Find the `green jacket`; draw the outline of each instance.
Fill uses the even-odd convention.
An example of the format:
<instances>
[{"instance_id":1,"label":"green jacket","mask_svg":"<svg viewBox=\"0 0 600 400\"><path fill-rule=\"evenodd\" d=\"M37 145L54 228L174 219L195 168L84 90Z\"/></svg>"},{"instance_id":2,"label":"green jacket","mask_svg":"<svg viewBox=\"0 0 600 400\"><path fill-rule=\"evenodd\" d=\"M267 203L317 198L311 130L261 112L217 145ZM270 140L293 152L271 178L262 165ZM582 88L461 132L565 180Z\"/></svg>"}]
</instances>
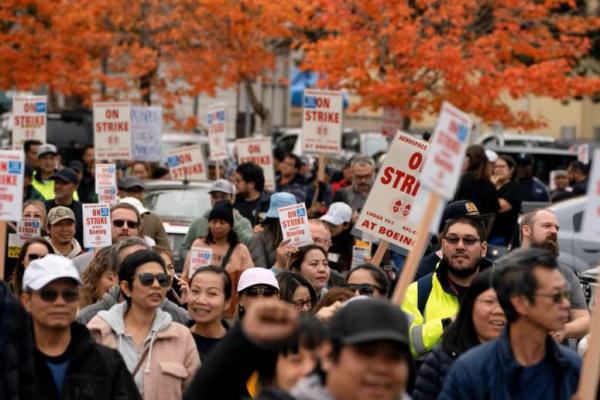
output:
<instances>
[{"instance_id":1,"label":"green jacket","mask_svg":"<svg viewBox=\"0 0 600 400\"><path fill-rule=\"evenodd\" d=\"M192 222L180 248L179 252L182 259L184 260L194 240L205 237L208 233L208 217L212 209L208 209L202 217L196 219ZM253 229L250 221L241 215L238 210L233 209L234 222L234 226L233 228L241 242L245 244L248 244L253 233Z\"/></svg>"}]
</instances>

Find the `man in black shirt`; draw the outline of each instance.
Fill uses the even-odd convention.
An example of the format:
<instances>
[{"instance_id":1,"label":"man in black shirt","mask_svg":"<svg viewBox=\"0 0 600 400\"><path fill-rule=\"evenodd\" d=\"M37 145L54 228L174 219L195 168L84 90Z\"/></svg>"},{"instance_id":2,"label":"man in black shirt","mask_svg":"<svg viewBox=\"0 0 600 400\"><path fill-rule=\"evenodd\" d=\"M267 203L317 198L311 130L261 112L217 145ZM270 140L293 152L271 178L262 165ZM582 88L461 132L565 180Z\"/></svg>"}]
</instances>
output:
<instances>
[{"instance_id":1,"label":"man in black shirt","mask_svg":"<svg viewBox=\"0 0 600 400\"><path fill-rule=\"evenodd\" d=\"M247 162L239 165L233 175L233 179L236 187L236 198L233 207L239 211L241 215L248 219L252 223L252 227L256 225L264 219L264 215L269 208L270 194L264 191L265 181L264 174L261 167L251 162Z\"/></svg>"},{"instance_id":2,"label":"man in black shirt","mask_svg":"<svg viewBox=\"0 0 600 400\"><path fill-rule=\"evenodd\" d=\"M76 230L75 237L81 246L83 247L83 227L82 204L81 202L73 199L73 194L76 190L78 183L78 178L76 172L70 168L62 168L49 178L54 181L54 191L55 197L51 200L46 200L45 205L48 213L51 209L57 206L63 206L71 209L75 215L76 221Z\"/></svg>"}]
</instances>

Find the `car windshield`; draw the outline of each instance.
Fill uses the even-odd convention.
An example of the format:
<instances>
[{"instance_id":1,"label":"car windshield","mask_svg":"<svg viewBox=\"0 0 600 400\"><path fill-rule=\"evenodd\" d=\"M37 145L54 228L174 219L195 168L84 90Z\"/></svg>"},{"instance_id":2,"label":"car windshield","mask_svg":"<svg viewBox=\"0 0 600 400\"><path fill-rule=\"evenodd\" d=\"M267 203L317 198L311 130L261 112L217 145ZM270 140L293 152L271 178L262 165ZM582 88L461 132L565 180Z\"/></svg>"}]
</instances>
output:
<instances>
[{"instance_id":1,"label":"car windshield","mask_svg":"<svg viewBox=\"0 0 600 400\"><path fill-rule=\"evenodd\" d=\"M209 188L180 187L182 188L154 189L149 190L146 194L144 203L147 208L164 219L183 220L191 220L201 216L211 207L210 196L208 192Z\"/></svg>"}]
</instances>

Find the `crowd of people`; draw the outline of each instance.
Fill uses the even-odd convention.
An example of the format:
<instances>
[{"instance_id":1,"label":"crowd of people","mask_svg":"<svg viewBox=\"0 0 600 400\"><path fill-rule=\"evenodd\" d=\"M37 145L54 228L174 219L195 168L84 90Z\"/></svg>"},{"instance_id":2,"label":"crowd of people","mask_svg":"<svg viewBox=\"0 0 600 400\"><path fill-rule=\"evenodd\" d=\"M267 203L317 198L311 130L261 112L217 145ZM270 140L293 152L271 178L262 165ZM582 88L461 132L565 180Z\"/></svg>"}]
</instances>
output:
<instances>
[{"instance_id":1,"label":"crowd of people","mask_svg":"<svg viewBox=\"0 0 600 400\"><path fill-rule=\"evenodd\" d=\"M55 145L29 141L24 146L27 165L22 216L40 219L41 235L24 242L17 258L7 260L0 290L0 399L324 399L571 399L576 392L585 346L577 346L590 332L590 308L573 267L559 257L557 216L547 207L522 214L523 201L559 201L586 193L589 167L577 161L556 172L553 193L532 173L533 158L525 153L514 159L473 145L468 148L456 196L444 209L438 234L433 237L401 305L389 301L406 257L389 250L379 266L371 263L379 243L352 230L376 177L376 164L369 156L355 156L338 172L326 166L324 176L318 176L318 165L305 157L275 151L277 177L273 194L266 190L263 169L250 162L232 166L225 178L213 180L209 189L211 205L205 214L192 221L180 248L171 249L160 216L144 208L145 181L166 171L143 162L124 163L118 174L118 201L110 207L112 246L86 250L83 241L82 203L96 202L93 146L85 147L80 160L72 160L64 166ZM313 244L298 248L284 239L277 209L305 201ZM192 268L191 249L198 246L212 250L209 265ZM487 256L490 245L506 246L511 252L495 261ZM368 248L359 263L352 254L355 247ZM184 261L182 271L177 271L173 251L177 251Z\"/></svg>"}]
</instances>

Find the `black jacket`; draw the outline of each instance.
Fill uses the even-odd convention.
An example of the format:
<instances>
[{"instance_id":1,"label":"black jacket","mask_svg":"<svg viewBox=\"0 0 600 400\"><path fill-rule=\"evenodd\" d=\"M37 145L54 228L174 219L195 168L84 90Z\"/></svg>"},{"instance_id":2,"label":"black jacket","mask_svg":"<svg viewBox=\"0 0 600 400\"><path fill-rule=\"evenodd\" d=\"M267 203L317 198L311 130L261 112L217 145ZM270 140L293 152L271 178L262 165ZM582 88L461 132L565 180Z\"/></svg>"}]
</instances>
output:
<instances>
[{"instance_id":1,"label":"black jacket","mask_svg":"<svg viewBox=\"0 0 600 400\"><path fill-rule=\"evenodd\" d=\"M0 400L23 400L34 399L34 392L31 383L34 379L33 354L32 338L29 319L26 313L5 283L0 281Z\"/></svg>"},{"instance_id":2,"label":"black jacket","mask_svg":"<svg viewBox=\"0 0 600 400\"><path fill-rule=\"evenodd\" d=\"M441 391L446 377L454 360L459 356L455 353L449 354L440 344L427 356L425 361L419 370L412 395L412 400L435 400Z\"/></svg>"},{"instance_id":3,"label":"black jacket","mask_svg":"<svg viewBox=\"0 0 600 400\"><path fill-rule=\"evenodd\" d=\"M36 350L34 355L36 380L35 391L35 399L64 400L89 400L120 399L124 400L135 399L142 400L138 390L119 352L113 349L95 343L91 337L88 330L84 326L74 322L71 328L72 337L70 346L71 358L65 375L64 386L60 398L55 386L51 372L46 363L43 354Z\"/></svg>"}]
</instances>

